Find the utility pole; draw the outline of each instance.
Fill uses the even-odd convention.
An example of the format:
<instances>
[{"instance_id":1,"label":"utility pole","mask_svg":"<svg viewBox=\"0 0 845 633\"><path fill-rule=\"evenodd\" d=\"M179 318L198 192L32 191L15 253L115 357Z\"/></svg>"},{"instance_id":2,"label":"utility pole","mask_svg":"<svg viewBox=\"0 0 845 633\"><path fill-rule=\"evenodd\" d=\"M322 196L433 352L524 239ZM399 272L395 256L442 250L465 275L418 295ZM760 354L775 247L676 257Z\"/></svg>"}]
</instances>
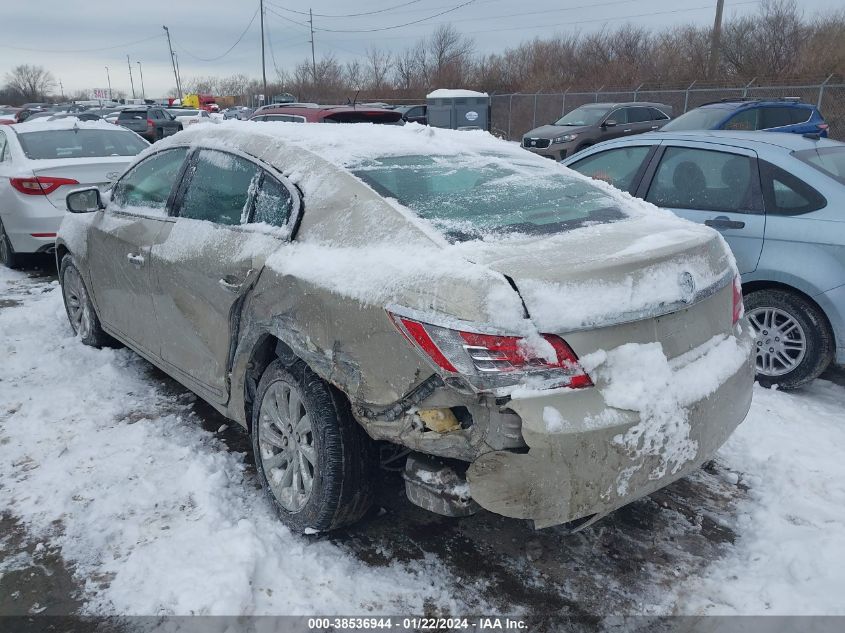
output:
<instances>
[{"instance_id":1,"label":"utility pole","mask_svg":"<svg viewBox=\"0 0 845 633\"><path fill-rule=\"evenodd\" d=\"M107 77L109 92L109 100L113 102L113 97L110 79L109 68L108 66L105 66Z\"/></svg>"},{"instance_id":2,"label":"utility pole","mask_svg":"<svg viewBox=\"0 0 845 633\"><path fill-rule=\"evenodd\" d=\"M142 98L145 99L145 92L143 76L142 69L142 63L139 61L135 62L138 64L139 68L140 80L141 82Z\"/></svg>"},{"instance_id":3,"label":"utility pole","mask_svg":"<svg viewBox=\"0 0 845 633\"><path fill-rule=\"evenodd\" d=\"M62 100L64 101L64 97L63 84L61 78L59 81L60 87L60 91Z\"/></svg>"},{"instance_id":4,"label":"utility pole","mask_svg":"<svg viewBox=\"0 0 845 633\"><path fill-rule=\"evenodd\" d=\"M708 79L714 79L718 69L720 50L721 39L722 19L724 4L724 0L717 0L716 12L711 42L711 46L707 73Z\"/></svg>"},{"instance_id":5,"label":"utility pole","mask_svg":"<svg viewBox=\"0 0 845 633\"><path fill-rule=\"evenodd\" d=\"M173 51L170 36L169 30L167 26L162 26L163 30L166 32L172 65L173 68L177 91L180 102L182 98L182 94L180 82L176 64L175 55Z\"/></svg>"},{"instance_id":6,"label":"utility pole","mask_svg":"<svg viewBox=\"0 0 845 633\"><path fill-rule=\"evenodd\" d=\"M128 53L127 55L127 63L129 71L130 79L132 93L132 97L134 100L136 96L134 86L134 82L132 73L132 69L130 59Z\"/></svg>"},{"instance_id":7,"label":"utility pole","mask_svg":"<svg viewBox=\"0 0 845 633\"><path fill-rule=\"evenodd\" d=\"M262 105L268 103L266 71L265 56L265 44L264 21L264 0L260 0L260 5L261 45L261 56L264 99Z\"/></svg>"},{"instance_id":8,"label":"utility pole","mask_svg":"<svg viewBox=\"0 0 845 633\"><path fill-rule=\"evenodd\" d=\"M177 76L178 88L180 96L182 93L181 80L181 73L179 64L178 59L178 53L174 53L174 58ZM179 100L181 101L181 95Z\"/></svg>"},{"instance_id":9,"label":"utility pole","mask_svg":"<svg viewBox=\"0 0 845 633\"><path fill-rule=\"evenodd\" d=\"M315 84L317 80L316 65L315 56L314 37L313 20L313 16L312 9L309 8L310 39L312 57L312 66L313 80Z\"/></svg>"}]
</instances>

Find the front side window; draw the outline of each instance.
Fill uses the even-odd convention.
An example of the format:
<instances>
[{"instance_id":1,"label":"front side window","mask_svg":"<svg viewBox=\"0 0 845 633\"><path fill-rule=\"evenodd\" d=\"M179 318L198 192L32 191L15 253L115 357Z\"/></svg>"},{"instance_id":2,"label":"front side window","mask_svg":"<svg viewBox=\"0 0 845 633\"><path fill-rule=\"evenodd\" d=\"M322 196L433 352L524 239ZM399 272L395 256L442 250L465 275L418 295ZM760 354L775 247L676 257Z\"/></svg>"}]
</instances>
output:
<instances>
[{"instance_id":1,"label":"front side window","mask_svg":"<svg viewBox=\"0 0 845 633\"><path fill-rule=\"evenodd\" d=\"M630 191L635 177L643 161L650 151L650 146L630 146L605 151L590 156L574 163L570 167L578 172L598 180L602 180L620 189Z\"/></svg>"},{"instance_id":2,"label":"front side window","mask_svg":"<svg viewBox=\"0 0 845 633\"><path fill-rule=\"evenodd\" d=\"M661 207L670 208L733 212L748 212L752 207L752 188L753 162L750 157L718 151L681 147L668 147L662 157L645 200Z\"/></svg>"},{"instance_id":3,"label":"front side window","mask_svg":"<svg viewBox=\"0 0 845 633\"><path fill-rule=\"evenodd\" d=\"M0 129L0 162L6 161L6 153L7 143L5 133Z\"/></svg>"},{"instance_id":4,"label":"front side window","mask_svg":"<svg viewBox=\"0 0 845 633\"><path fill-rule=\"evenodd\" d=\"M599 188L572 176L555 164L546 165L542 162L523 162L512 155L484 154L447 155L427 155L386 156L351 166L351 171L384 197L395 199L421 218L428 221L450 241L463 241L508 233L535 234L552 234L576 229L586 225L615 222L628 217L613 198Z\"/></svg>"},{"instance_id":5,"label":"front side window","mask_svg":"<svg viewBox=\"0 0 845 633\"><path fill-rule=\"evenodd\" d=\"M260 170L255 164L243 158L222 151L202 149L196 158L195 165L191 167L191 177L179 213L180 217L203 220L226 225L237 225L248 220L250 196L260 177Z\"/></svg>"},{"instance_id":6,"label":"front side window","mask_svg":"<svg viewBox=\"0 0 845 633\"><path fill-rule=\"evenodd\" d=\"M119 128L112 129L80 129L51 130L21 133L18 136L21 147L25 155L31 159L52 159L121 156L134 156L150 145L136 134Z\"/></svg>"},{"instance_id":7,"label":"front side window","mask_svg":"<svg viewBox=\"0 0 845 633\"><path fill-rule=\"evenodd\" d=\"M581 106L563 116L553 124L557 126L589 126L596 125L603 120L608 111L608 107L585 106Z\"/></svg>"},{"instance_id":8,"label":"front side window","mask_svg":"<svg viewBox=\"0 0 845 633\"><path fill-rule=\"evenodd\" d=\"M759 114L761 109L757 108L751 108L736 114L727 121L722 128L728 130L747 131L752 131L762 129Z\"/></svg>"},{"instance_id":9,"label":"front side window","mask_svg":"<svg viewBox=\"0 0 845 633\"><path fill-rule=\"evenodd\" d=\"M814 211L823 208L828 203L821 194L805 182L784 170L765 161L761 161L761 180L766 213L780 215L797 215Z\"/></svg>"},{"instance_id":10,"label":"front side window","mask_svg":"<svg viewBox=\"0 0 845 633\"><path fill-rule=\"evenodd\" d=\"M129 171L114 187L112 193L112 201L118 208L149 213L155 215L165 215L167 201L180 173L182 165L187 153L187 148L175 148L157 153L145 159Z\"/></svg>"},{"instance_id":11,"label":"front side window","mask_svg":"<svg viewBox=\"0 0 845 633\"><path fill-rule=\"evenodd\" d=\"M607 120L612 120L620 125L629 123L628 116L628 109L624 108L621 108L612 112L608 115Z\"/></svg>"}]
</instances>

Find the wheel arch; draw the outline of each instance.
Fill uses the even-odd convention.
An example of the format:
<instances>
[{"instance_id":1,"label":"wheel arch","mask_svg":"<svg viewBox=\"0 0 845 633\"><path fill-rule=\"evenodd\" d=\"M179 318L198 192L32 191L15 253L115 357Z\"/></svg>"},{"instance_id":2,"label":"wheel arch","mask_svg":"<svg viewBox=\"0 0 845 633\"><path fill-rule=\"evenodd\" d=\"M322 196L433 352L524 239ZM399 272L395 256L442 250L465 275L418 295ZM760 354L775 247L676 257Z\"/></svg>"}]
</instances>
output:
<instances>
[{"instance_id":1,"label":"wheel arch","mask_svg":"<svg viewBox=\"0 0 845 633\"><path fill-rule=\"evenodd\" d=\"M754 280L747 282L742 282L742 288L743 296L756 291L767 290L783 290L791 293L815 307L823 316L826 324L834 339L835 345L839 343L836 338L836 332L832 325L830 318L822 306L811 296L805 292L789 284L771 280Z\"/></svg>"}]
</instances>

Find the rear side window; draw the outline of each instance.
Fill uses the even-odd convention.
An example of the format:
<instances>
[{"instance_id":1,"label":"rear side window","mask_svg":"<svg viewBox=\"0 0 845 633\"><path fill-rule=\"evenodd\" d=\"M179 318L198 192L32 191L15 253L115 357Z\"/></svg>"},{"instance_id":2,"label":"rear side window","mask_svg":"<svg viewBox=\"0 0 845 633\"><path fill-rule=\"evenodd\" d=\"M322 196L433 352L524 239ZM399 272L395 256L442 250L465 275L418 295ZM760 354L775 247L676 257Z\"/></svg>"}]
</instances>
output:
<instances>
[{"instance_id":1,"label":"rear side window","mask_svg":"<svg viewBox=\"0 0 845 633\"><path fill-rule=\"evenodd\" d=\"M288 222L293 205L293 200L290 191L269 174L265 173L255 198L254 208L250 222L268 224L272 226L281 227L285 226Z\"/></svg>"},{"instance_id":2,"label":"rear side window","mask_svg":"<svg viewBox=\"0 0 845 633\"><path fill-rule=\"evenodd\" d=\"M791 124L800 124L808 122L812 116L813 110L806 108L800 108L796 107L790 109L790 118Z\"/></svg>"},{"instance_id":3,"label":"rear side window","mask_svg":"<svg viewBox=\"0 0 845 633\"><path fill-rule=\"evenodd\" d=\"M157 153L143 160L124 176L115 186L112 193L112 200L118 207L151 210L157 215L163 215L166 204L172 189L178 177L187 152L187 148L175 148Z\"/></svg>"},{"instance_id":4,"label":"rear side window","mask_svg":"<svg viewBox=\"0 0 845 633\"><path fill-rule=\"evenodd\" d=\"M761 108L761 129L767 129L788 126L793 124L792 113L798 108L775 106Z\"/></svg>"},{"instance_id":5,"label":"rear side window","mask_svg":"<svg viewBox=\"0 0 845 633\"><path fill-rule=\"evenodd\" d=\"M0 132L0 162L6 161L7 147L7 142L5 134L1 129Z\"/></svg>"},{"instance_id":6,"label":"rear side window","mask_svg":"<svg viewBox=\"0 0 845 633\"><path fill-rule=\"evenodd\" d=\"M387 124L396 124L401 125L403 122L401 113L394 111L353 111L339 112L328 115L322 121L326 123L364 123Z\"/></svg>"},{"instance_id":7,"label":"rear side window","mask_svg":"<svg viewBox=\"0 0 845 633\"><path fill-rule=\"evenodd\" d=\"M649 121L652 119L648 108L642 107L633 107L631 108L627 108L628 116L627 123L637 123Z\"/></svg>"},{"instance_id":8,"label":"rear side window","mask_svg":"<svg viewBox=\"0 0 845 633\"><path fill-rule=\"evenodd\" d=\"M120 156L135 156L149 145L135 134L120 128L108 129L85 129L52 130L22 133L18 135L19 141L25 155L31 159L48 159Z\"/></svg>"},{"instance_id":9,"label":"rear side window","mask_svg":"<svg viewBox=\"0 0 845 633\"><path fill-rule=\"evenodd\" d=\"M781 215L798 215L818 210L826 206L827 201L820 193L804 181L776 166L764 161L760 161L761 171L761 181L766 212L768 214Z\"/></svg>"},{"instance_id":10,"label":"rear side window","mask_svg":"<svg viewBox=\"0 0 845 633\"><path fill-rule=\"evenodd\" d=\"M257 184L261 172L256 165L240 157L220 151L203 149L199 152L195 163L191 168L191 177L179 211L179 217L210 221L218 224L237 225L248 220L250 196Z\"/></svg>"},{"instance_id":11,"label":"rear side window","mask_svg":"<svg viewBox=\"0 0 845 633\"><path fill-rule=\"evenodd\" d=\"M753 162L750 157L717 151L683 147L670 147L665 151L645 199L660 207L683 209L734 212L748 212L752 207L752 188Z\"/></svg>"},{"instance_id":12,"label":"rear side window","mask_svg":"<svg viewBox=\"0 0 845 633\"><path fill-rule=\"evenodd\" d=\"M649 108L652 121L653 120L668 120L669 116L659 110L655 108Z\"/></svg>"},{"instance_id":13,"label":"rear side window","mask_svg":"<svg viewBox=\"0 0 845 633\"><path fill-rule=\"evenodd\" d=\"M570 167L580 173L598 180L602 180L622 190L630 191L637 173L643 161L650 151L651 146L632 146L609 150L595 154L574 163Z\"/></svg>"}]
</instances>

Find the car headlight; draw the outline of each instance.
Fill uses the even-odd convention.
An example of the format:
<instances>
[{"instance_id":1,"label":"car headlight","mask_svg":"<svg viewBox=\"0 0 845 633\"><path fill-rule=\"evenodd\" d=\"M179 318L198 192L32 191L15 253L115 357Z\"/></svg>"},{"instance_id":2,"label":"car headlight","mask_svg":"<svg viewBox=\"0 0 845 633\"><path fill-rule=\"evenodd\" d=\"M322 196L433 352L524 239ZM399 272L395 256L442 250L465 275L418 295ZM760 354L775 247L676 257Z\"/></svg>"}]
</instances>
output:
<instances>
[{"instance_id":1,"label":"car headlight","mask_svg":"<svg viewBox=\"0 0 845 633\"><path fill-rule=\"evenodd\" d=\"M553 138L552 140L552 144L558 144L570 142L574 140L578 137L578 134L572 133L574 134L568 134Z\"/></svg>"}]
</instances>

